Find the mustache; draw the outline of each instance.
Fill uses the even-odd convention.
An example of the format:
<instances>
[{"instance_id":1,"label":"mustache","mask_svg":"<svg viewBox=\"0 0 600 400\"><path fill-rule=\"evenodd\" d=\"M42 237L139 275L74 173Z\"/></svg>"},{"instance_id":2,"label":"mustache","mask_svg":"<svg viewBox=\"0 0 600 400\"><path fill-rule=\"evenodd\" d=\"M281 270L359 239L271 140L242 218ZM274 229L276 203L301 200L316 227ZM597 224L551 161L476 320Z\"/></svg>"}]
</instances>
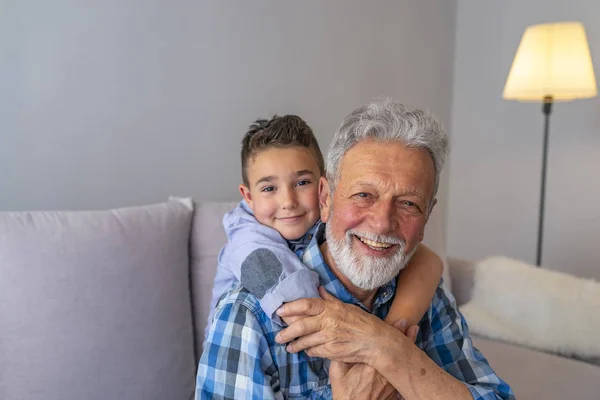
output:
<instances>
[{"instance_id":1,"label":"mustache","mask_svg":"<svg viewBox=\"0 0 600 400\"><path fill-rule=\"evenodd\" d=\"M362 238L373 241L378 242L396 245L400 245L405 246L405 241L399 238L391 236L374 234L374 233L352 229L349 229L346 233L346 238L350 240L352 235L361 237Z\"/></svg>"}]
</instances>

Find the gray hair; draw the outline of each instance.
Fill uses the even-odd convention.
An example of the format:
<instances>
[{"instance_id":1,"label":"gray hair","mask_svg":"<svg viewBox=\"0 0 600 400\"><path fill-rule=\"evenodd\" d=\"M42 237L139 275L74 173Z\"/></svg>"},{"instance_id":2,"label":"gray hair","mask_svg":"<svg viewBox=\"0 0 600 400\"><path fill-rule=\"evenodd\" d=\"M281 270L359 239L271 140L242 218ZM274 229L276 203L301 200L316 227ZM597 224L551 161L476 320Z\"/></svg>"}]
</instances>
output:
<instances>
[{"instance_id":1,"label":"gray hair","mask_svg":"<svg viewBox=\"0 0 600 400\"><path fill-rule=\"evenodd\" d=\"M372 138L379 141L398 141L407 147L427 149L433 160L436 172L433 195L435 197L439 184L439 179L445 160L448 148L448 139L442 124L431 114L425 111L411 107L388 98L376 101L353 111L345 118L330 144L327 157L326 174L332 192L339 181L339 168L344 154L361 140Z\"/></svg>"}]
</instances>

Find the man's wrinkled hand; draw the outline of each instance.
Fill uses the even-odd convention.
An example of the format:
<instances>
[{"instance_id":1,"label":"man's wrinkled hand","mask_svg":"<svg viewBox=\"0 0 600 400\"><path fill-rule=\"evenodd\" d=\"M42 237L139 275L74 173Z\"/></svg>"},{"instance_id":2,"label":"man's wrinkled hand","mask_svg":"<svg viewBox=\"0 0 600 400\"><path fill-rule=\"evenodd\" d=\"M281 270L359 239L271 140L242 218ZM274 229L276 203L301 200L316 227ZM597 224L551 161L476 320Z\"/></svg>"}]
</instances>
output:
<instances>
[{"instance_id":1,"label":"man's wrinkled hand","mask_svg":"<svg viewBox=\"0 0 600 400\"><path fill-rule=\"evenodd\" d=\"M365 364L349 364L337 361L331 361L329 374L334 400L355 399L373 399L404 400L401 394L380 374L373 368ZM399 320L392 326L402 332L406 332L406 336L414 343L420 327L414 325L406 328L406 320Z\"/></svg>"},{"instance_id":2,"label":"man's wrinkled hand","mask_svg":"<svg viewBox=\"0 0 600 400\"><path fill-rule=\"evenodd\" d=\"M287 350L293 353L304 351L310 356L351 363L369 363L371 357L375 357L375 351L379 346L378 341L385 336L385 332L396 331L388 324L354 305L344 303L330 294L323 287L319 288L322 299L312 298L303 299L288 303L281 307L277 312L280 317L301 316L305 317L279 332L276 337L277 343L288 343ZM398 335L406 339L405 335Z\"/></svg>"},{"instance_id":3,"label":"man's wrinkled hand","mask_svg":"<svg viewBox=\"0 0 600 400\"><path fill-rule=\"evenodd\" d=\"M395 388L373 368L365 364L348 364L336 361L331 361L329 373L333 398L335 400L377 400L382 399L393 400L401 398Z\"/></svg>"},{"instance_id":4,"label":"man's wrinkled hand","mask_svg":"<svg viewBox=\"0 0 600 400\"><path fill-rule=\"evenodd\" d=\"M283 317L281 318L285 324L289 326L290 325L295 322L303 318L302 316L291 316L289 317Z\"/></svg>"}]
</instances>

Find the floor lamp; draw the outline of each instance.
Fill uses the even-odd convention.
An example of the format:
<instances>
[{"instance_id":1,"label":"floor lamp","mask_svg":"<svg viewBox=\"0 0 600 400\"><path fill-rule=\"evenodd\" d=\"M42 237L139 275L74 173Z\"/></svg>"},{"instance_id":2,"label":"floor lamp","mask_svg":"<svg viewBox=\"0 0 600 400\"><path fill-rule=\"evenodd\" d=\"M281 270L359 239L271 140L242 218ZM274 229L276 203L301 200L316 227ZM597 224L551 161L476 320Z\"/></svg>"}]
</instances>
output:
<instances>
[{"instance_id":1,"label":"floor lamp","mask_svg":"<svg viewBox=\"0 0 600 400\"><path fill-rule=\"evenodd\" d=\"M597 90L592 61L583 25L578 22L561 22L529 26L525 31L515 56L504 88L503 97L509 100L543 102L542 110L545 119L544 128L540 202L539 211L536 265L540 267L542 256L543 234L549 125L549 120L553 103L593 97L597 95Z\"/></svg>"}]
</instances>

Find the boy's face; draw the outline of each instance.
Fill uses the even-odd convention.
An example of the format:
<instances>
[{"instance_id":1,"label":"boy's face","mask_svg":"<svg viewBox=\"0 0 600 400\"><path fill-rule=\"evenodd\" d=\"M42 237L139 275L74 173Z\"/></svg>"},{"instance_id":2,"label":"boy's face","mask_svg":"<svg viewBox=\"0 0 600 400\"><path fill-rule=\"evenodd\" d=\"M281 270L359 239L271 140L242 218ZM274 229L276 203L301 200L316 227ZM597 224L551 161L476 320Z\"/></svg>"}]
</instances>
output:
<instances>
[{"instance_id":1,"label":"boy's face","mask_svg":"<svg viewBox=\"0 0 600 400\"><path fill-rule=\"evenodd\" d=\"M262 151L252 157L248 162L247 171L249 186L240 185L240 192L254 213L256 218L259 222L276 230L287 240L293 240L302 237L316 222L320 216L318 196L318 186L320 175L318 165L313 153L309 148L299 147L289 148L270 148Z\"/></svg>"}]
</instances>

